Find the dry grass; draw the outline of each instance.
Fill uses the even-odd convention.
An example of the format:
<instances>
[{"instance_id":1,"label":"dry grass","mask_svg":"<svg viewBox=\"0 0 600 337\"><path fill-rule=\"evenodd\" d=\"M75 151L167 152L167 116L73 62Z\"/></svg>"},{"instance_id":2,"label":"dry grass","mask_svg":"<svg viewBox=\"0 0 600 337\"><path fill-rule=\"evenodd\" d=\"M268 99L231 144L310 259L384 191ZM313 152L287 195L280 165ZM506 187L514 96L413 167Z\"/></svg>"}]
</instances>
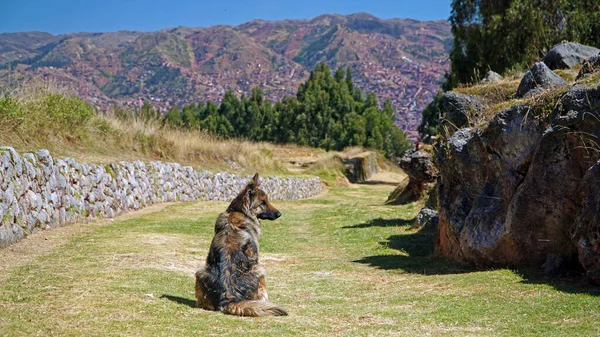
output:
<instances>
[{"instance_id":1,"label":"dry grass","mask_svg":"<svg viewBox=\"0 0 600 337\"><path fill-rule=\"evenodd\" d=\"M513 74L511 77L505 77L500 81L493 83L472 85L470 86L463 86L455 89L456 92L465 94L482 96L488 105L494 104L514 98L516 92L523 74Z\"/></svg>"},{"instance_id":2,"label":"dry grass","mask_svg":"<svg viewBox=\"0 0 600 337\"><path fill-rule=\"evenodd\" d=\"M259 171L268 174L322 174L328 177L338 177L343 174L339 163L331 158L337 156L348 157L357 152L364 152L362 148L353 148L340 153L328 153L323 150L293 145L281 145L236 139L226 139L210 135L200 130L185 130L166 127L158 120L147 120L139 118L119 119L108 113L96 113L69 91L52 81L41 81L22 85L1 97L11 97L0 102L0 144L13 146L20 152L36 151L41 148L48 148L56 157L72 157L83 162L104 163L125 160L160 160L177 162L200 169L249 173ZM390 167L394 166L382 158L381 162ZM79 118L81 114L87 114L85 119Z\"/></svg>"},{"instance_id":3,"label":"dry grass","mask_svg":"<svg viewBox=\"0 0 600 337\"><path fill-rule=\"evenodd\" d=\"M600 87L600 71L599 71L588 75L578 81L578 83L584 86L585 87Z\"/></svg>"},{"instance_id":4,"label":"dry grass","mask_svg":"<svg viewBox=\"0 0 600 337\"><path fill-rule=\"evenodd\" d=\"M569 88L553 88L532 97L524 98L515 98L516 92L524 73L516 72L504 76L499 82L484 84L465 85L455 89L456 92L464 94L477 95L483 97L487 107L481 111L475 111L472 115L468 116L470 121L474 121L471 126L476 127L483 127L498 113L503 110L519 104L526 104L531 106L531 112L532 116L538 116L547 117L552 111L558 99ZM570 69L558 70L553 71L569 83L573 85L581 85L585 87L594 87L600 85L600 73L592 74L578 81L574 81L581 67L580 65ZM452 130L446 131L450 135Z\"/></svg>"},{"instance_id":5,"label":"dry grass","mask_svg":"<svg viewBox=\"0 0 600 337\"><path fill-rule=\"evenodd\" d=\"M149 154L154 158L161 158L200 168L231 171L258 171L273 173L285 173L284 163L281 159L275 158L271 150L278 147L285 147L267 143L262 143L233 139L224 139L209 134L201 130L192 130L176 129L164 126L157 120L122 120L109 116L101 116L119 135L119 145L125 150L129 149L137 153Z\"/></svg>"},{"instance_id":6,"label":"dry grass","mask_svg":"<svg viewBox=\"0 0 600 337\"><path fill-rule=\"evenodd\" d=\"M553 71L562 78L569 83L574 83L576 82L576 78L579 72L582 67L582 65L578 65L574 67L569 69L557 69Z\"/></svg>"}]
</instances>

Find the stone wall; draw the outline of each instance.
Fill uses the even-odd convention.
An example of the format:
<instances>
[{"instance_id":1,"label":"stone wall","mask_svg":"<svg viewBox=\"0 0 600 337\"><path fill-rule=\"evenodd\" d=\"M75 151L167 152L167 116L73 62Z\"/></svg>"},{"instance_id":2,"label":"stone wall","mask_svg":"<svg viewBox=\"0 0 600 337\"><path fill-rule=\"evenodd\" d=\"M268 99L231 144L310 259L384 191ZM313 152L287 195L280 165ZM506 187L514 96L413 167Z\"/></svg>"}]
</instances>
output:
<instances>
[{"instance_id":1,"label":"stone wall","mask_svg":"<svg viewBox=\"0 0 600 337\"><path fill-rule=\"evenodd\" d=\"M218 200L227 201L233 199L244 186L250 177L226 173L214 173L207 171L196 171L192 168L175 163L152 162L146 163L140 161L115 163L104 165L78 163L73 158L53 159L48 150L41 150L36 153L27 153L21 156L11 147L0 147L0 247L8 245L39 229L48 229L69 223L104 217L113 217L117 214L130 210L135 210L159 202L175 201ZM319 177L309 178L297 178L261 177L262 187L273 200L295 200L313 196L323 191Z\"/></svg>"}]
</instances>

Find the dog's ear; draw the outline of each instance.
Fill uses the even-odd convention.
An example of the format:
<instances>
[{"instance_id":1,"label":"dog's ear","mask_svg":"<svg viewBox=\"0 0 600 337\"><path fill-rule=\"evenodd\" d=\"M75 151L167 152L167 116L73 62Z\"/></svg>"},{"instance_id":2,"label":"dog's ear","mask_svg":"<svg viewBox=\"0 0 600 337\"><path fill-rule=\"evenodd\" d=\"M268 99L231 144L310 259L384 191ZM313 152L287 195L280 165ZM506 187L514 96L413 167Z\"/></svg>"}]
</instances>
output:
<instances>
[{"instance_id":1,"label":"dog's ear","mask_svg":"<svg viewBox=\"0 0 600 337\"><path fill-rule=\"evenodd\" d=\"M256 185L253 183L249 183L247 187L246 192L247 196L251 197L252 199L256 194Z\"/></svg>"},{"instance_id":2,"label":"dog's ear","mask_svg":"<svg viewBox=\"0 0 600 337\"><path fill-rule=\"evenodd\" d=\"M256 190L258 187L259 186L258 181L259 176L257 172L247 185L246 189L247 193L248 196L253 197L256 195Z\"/></svg>"}]
</instances>

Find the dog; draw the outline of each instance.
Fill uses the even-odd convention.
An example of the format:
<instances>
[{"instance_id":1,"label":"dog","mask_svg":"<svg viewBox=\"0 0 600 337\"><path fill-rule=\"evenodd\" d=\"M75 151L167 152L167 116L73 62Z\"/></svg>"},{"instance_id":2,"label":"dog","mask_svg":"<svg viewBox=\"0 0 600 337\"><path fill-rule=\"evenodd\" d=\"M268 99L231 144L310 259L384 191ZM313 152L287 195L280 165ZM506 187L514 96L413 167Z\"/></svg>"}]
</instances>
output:
<instances>
[{"instance_id":1,"label":"dog","mask_svg":"<svg viewBox=\"0 0 600 337\"><path fill-rule=\"evenodd\" d=\"M261 233L259 219L272 220L278 219L282 214L269 203L267 194L261 189L258 181L259 177L257 172L252 179L230 204L224 213L219 214L215 224L215 233L209 251L205 266L196 272L195 293L198 307L208 310L220 311L226 314L241 316L286 316L287 312L280 307L268 301L265 279L265 271L259 264L259 244L258 240Z\"/></svg>"}]
</instances>

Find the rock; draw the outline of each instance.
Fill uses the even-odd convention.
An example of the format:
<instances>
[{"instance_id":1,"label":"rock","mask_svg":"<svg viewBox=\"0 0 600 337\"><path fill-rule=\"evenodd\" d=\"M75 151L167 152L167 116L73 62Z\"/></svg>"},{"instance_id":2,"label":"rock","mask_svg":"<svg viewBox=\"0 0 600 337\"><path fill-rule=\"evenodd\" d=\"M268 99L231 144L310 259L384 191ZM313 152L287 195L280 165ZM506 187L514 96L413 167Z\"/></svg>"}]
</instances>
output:
<instances>
[{"instance_id":1,"label":"rock","mask_svg":"<svg viewBox=\"0 0 600 337\"><path fill-rule=\"evenodd\" d=\"M439 221L438 212L434 210L426 208L422 208L416 218L415 227L423 228L427 227L429 229L437 229L438 223Z\"/></svg>"},{"instance_id":2,"label":"rock","mask_svg":"<svg viewBox=\"0 0 600 337\"><path fill-rule=\"evenodd\" d=\"M415 200L414 193L408 193L412 191L407 191L407 188L410 182L410 178L408 176L403 179L390 194L387 199L385 203L392 205L397 205L409 203ZM415 199L418 200L418 198Z\"/></svg>"},{"instance_id":3,"label":"rock","mask_svg":"<svg viewBox=\"0 0 600 337\"><path fill-rule=\"evenodd\" d=\"M17 176L18 177L22 175L23 171L23 163L21 158L15 150L14 148L7 146L1 146L0 149L0 153L6 152L10 153L11 159L12 165L13 163L14 170Z\"/></svg>"},{"instance_id":4,"label":"rock","mask_svg":"<svg viewBox=\"0 0 600 337\"><path fill-rule=\"evenodd\" d=\"M36 165L36 161L35 156L33 153L27 153L23 154L23 159L34 165Z\"/></svg>"},{"instance_id":5,"label":"rock","mask_svg":"<svg viewBox=\"0 0 600 337\"><path fill-rule=\"evenodd\" d=\"M53 163L53 159L48 150L46 149L41 149L36 153L37 155L38 161L47 165L51 163Z\"/></svg>"},{"instance_id":6,"label":"rock","mask_svg":"<svg viewBox=\"0 0 600 337\"><path fill-rule=\"evenodd\" d=\"M422 149L418 150L408 150L399 162L399 166L411 177L415 180L421 182L431 182L436 180L438 172L436 167L434 166L431 153L425 150Z\"/></svg>"},{"instance_id":7,"label":"rock","mask_svg":"<svg viewBox=\"0 0 600 337\"><path fill-rule=\"evenodd\" d=\"M600 53L600 49L584 45L574 42L564 42L556 45L545 55L543 62L551 69L566 69L574 67L590 57Z\"/></svg>"},{"instance_id":8,"label":"rock","mask_svg":"<svg viewBox=\"0 0 600 337\"><path fill-rule=\"evenodd\" d=\"M484 100L482 97L475 95L467 95L454 92L447 92L443 94L439 104L441 112L445 119L454 127L459 128L466 126L473 122L480 117L480 111L486 107Z\"/></svg>"},{"instance_id":9,"label":"rock","mask_svg":"<svg viewBox=\"0 0 600 337\"><path fill-rule=\"evenodd\" d=\"M436 182L438 172L433 163L432 155L425 150L410 150L400 159L399 166L408 174L408 179L400 183L392 193L388 197L386 204L405 204L419 200Z\"/></svg>"},{"instance_id":10,"label":"rock","mask_svg":"<svg viewBox=\"0 0 600 337\"><path fill-rule=\"evenodd\" d=\"M566 86L567 82L551 70L543 62L538 62L525 74L520 83L516 93L516 97L524 97L527 93L533 89L540 88L548 89L558 87Z\"/></svg>"},{"instance_id":11,"label":"rock","mask_svg":"<svg viewBox=\"0 0 600 337\"><path fill-rule=\"evenodd\" d=\"M587 60L583 62L583 65L579 72L577 77L576 80L578 80L587 76L593 73L598 72L600 71L600 54L598 54L591 57Z\"/></svg>"},{"instance_id":12,"label":"rock","mask_svg":"<svg viewBox=\"0 0 600 337\"><path fill-rule=\"evenodd\" d=\"M546 125L543 121L533 118L528 118L530 107L529 105L517 105L499 112L488 124L483 135L490 149L496 153L506 165L507 170L518 173L519 177L526 173L537 143Z\"/></svg>"},{"instance_id":13,"label":"rock","mask_svg":"<svg viewBox=\"0 0 600 337\"><path fill-rule=\"evenodd\" d=\"M371 176L379 171L379 167L377 161L377 157L375 152L365 152L354 157L350 159L345 160L344 164L346 176L351 182L356 183L360 183L368 180Z\"/></svg>"},{"instance_id":14,"label":"rock","mask_svg":"<svg viewBox=\"0 0 600 337\"><path fill-rule=\"evenodd\" d=\"M523 262L511 229L505 224L509 206L518 187L528 170L538 141L545 127L543 123L528 115L529 106L521 105L500 112L488 125L484 131L465 129L457 131L443 148L437 152L436 163L440 173L437 190L439 209L439 232L435 248L441 254L459 261L474 264L478 266L499 265L518 265Z\"/></svg>"},{"instance_id":15,"label":"rock","mask_svg":"<svg viewBox=\"0 0 600 337\"><path fill-rule=\"evenodd\" d=\"M565 259L555 254L550 253L547 257L546 261L542 266L546 275L553 276L557 276L563 273L565 268Z\"/></svg>"},{"instance_id":16,"label":"rock","mask_svg":"<svg viewBox=\"0 0 600 337\"><path fill-rule=\"evenodd\" d=\"M499 74L495 72L490 70L490 72L489 70L481 81L481 84L486 84L498 82L501 80L502 80L502 76Z\"/></svg>"},{"instance_id":17,"label":"rock","mask_svg":"<svg viewBox=\"0 0 600 337\"><path fill-rule=\"evenodd\" d=\"M582 210L579 214L572 229L572 235L574 243L577 249L579 262L586 271L588 278L595 283L600 285L600 161L588 170L584 178L582 186L583 194L582 192L583 203Z\"/></svg>"},{"instance_id":18,"label":"rock","mask_svg":"<svg viewBox=\"0 0 600 337\"><path fill-rule=\"evenodd\" d=\"M549 90L541 87L537 87L537 88L532 89L527 92L523 95L523 98L528 98L536 96L543 93Z\"/></svg>"},{"instance_id":19,"label":"rock","mask_svg":"<svg viewBox=\"0 0 600 337\"><path fill-rule=\"evenodd\" d=\"M519 105L501 112L481 131L466 129L456 132L435 158L440 172L438 187L439 211L439 228L435 251L456 260L482 266L498 265L511 267L528 265L537 266L544 264L548 273L560 272L561 259L567 260L576 253L589 278L600 284L600 226L600 192L597 188L600 184L599 146L597 141L600 137L600 115L600 89L572 88L560 98L551 116L534 117L528 114L528 105Z\"/></svg>"},{"instance_id":20,"label":"rock","mask_svg":"<svg viewBox=\"0 0 600 337\"><path fill-rule=\"evenodd\" d=\"M31 190L30 190L26 192L26 198L29 205L32 209L38 209L38 206L41 207L38 202L38 198L35 192Z\"/></svg>"},{"instance_id":21,"label":"rock","mask_svg":"<svg viewBox=\"0 0 600 337\"><path fill-rule=\"evenodd\" d=\"M42 224L47 224L48 220L48 216L45 210L41 210L38 214L37 212L37 221Z\"/></svg>"},{"instance_id":22,"label":"rock","mask_svg":"<svg viewBox=\"0 0 600 337\"><path fill-rule=\"evenodd\" d=\"M109 218L113 218L115 217L115 213L113 209L110 207L106 209L106 216Z\"/></svg>"}]
</instances>

